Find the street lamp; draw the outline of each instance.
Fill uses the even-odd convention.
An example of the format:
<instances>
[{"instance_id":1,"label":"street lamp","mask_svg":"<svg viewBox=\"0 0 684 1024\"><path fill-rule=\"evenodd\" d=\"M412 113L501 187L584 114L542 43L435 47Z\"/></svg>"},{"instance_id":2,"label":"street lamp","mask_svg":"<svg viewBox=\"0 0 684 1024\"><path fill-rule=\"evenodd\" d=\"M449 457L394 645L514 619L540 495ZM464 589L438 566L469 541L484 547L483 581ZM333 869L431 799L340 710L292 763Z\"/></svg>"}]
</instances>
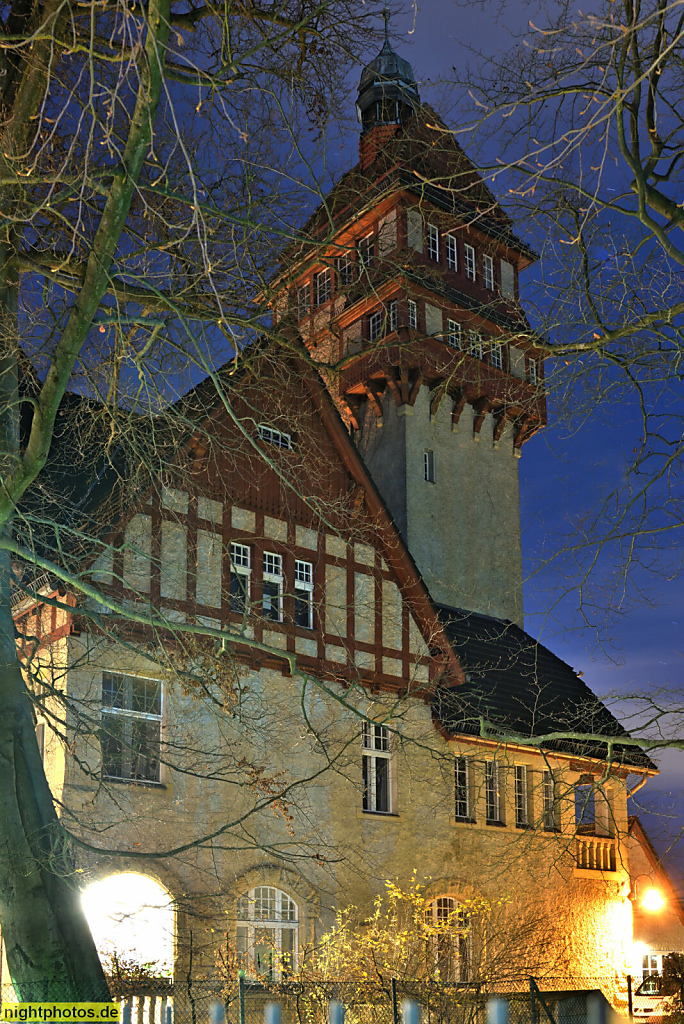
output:
<instances>
[{"instance_id":1,"label":"street lamp","mask_svg":"<svg viewBox=\"0 0 684 1024\"><path fill-rule=\"evenodd\" d=\"M660 890L653 886L650 875L642 874L633 879L632 883L632 887L628 897L633 903L638 903L641 908L649 912L659 912L665 905L666 901ZM639 881L643 878L647 879L649 884L639 887Z\"/></svg>"}]
</instances>

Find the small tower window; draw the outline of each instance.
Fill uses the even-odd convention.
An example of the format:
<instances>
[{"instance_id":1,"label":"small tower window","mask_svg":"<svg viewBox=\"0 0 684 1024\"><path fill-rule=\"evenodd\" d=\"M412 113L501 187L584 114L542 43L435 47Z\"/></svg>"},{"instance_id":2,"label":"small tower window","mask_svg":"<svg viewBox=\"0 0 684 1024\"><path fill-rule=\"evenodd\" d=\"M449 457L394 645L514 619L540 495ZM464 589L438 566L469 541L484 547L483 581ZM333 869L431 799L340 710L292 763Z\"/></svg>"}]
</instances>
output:
<instances>
[{"instance_id":1,"label":"small tower window","mask_svg":"<svg viewBox=\"0 0 684 1024\"><path fill-rule=\"evenodd\" d=\"M308 283L298 288L297 293L297 301L298 317L300 320L309 314L311 305L310 294L310 287Z\"/></svg>"},{"instance_id":2,"label":"small tower window","mask_svg":"<svg viewBox=\"0 0 684 1024\"><path fill-rule=\"evenodd\" d=\"M426 482L435 483L435 466L434 451L430 449L426 449L424 452L424 478Z\"/></svg>"},{"instance_id":3,"label":"small tower window","mask_svg":"<svg viewBox=\"0 0 684 1024\"><path fill-rule=\"evenodd\" d=\"M448 268L454 271L458 269L457 246L457 242L456 237L450 234L446 234L446 246L447 262Z\"/></svg>"},{"instance_id":4,"label":"small tower window","mask_svg":"<svg viewBox=\"0 0 684 1024\"><path fill-rule=\"evenodd\" d=\"M466 277L470 280L475 281L476 277L476 272L475 251L474 247L468 244L464 244L464 257Z\"/></svg>"},{"instance_id":5,"label":"small tower window","mask_svg":"<svg viewBox=\"0 0 684 1024\"><path fill-rule=\"evenodd\" d=\"M462 345L462 328L460 322L449 319L447 321L447 342L452 347L460 349Z\"/></svg>"},{"instance_id":6,"label":"small tower window","mask_svg":"<svg viewBox=\"0 0 684 1024\"><path fill-rule=\"evenodd\" d=\"M489 290L494 290L494 267L493 258L488 255L483 255L483 277L484 287Z\"/></svg>"},{"instance_id":7,"label":"small tower window","mask_svg":"<svg viewBox=\"0 0 684 1024\"><path fill-rule=\"evenodd\" d=\"M439 261L439 230L434 224L428 224L428 254L431 259L435 261Z\"/></svg>"},{"instance_id":8,"label":"small tower window","mask_svg":"<svg viewBox=\"0 0 684 1024\"><path fill-rule=\"evenodd\" d=\"M314 279L315 283L315 300L317 307L327 302L331 296L331 272L329 268L316 274Z\"/></svg>"},{"instance_id":9,"label":"small tower window","mask_svg":"<svg viewBox=\"0 0 684 1024\"><path fill-rule=\"evenodd\" d=\"M408 299L408 312L409 328L416 329L418 328L418 310L417 303L413 300Z\"/></svg>"},{"instance_id":10,"label":"small tower window","mask_svg":"<svg viewBox=\"0 0 684 1024\"><path fill-rule=\"evenodd\" d=\"M529 382L534 385L538 385L538 370L537 361L534 359L530 359L529 364L528 370L529 378Z\"/></svg>"}]
</instances>

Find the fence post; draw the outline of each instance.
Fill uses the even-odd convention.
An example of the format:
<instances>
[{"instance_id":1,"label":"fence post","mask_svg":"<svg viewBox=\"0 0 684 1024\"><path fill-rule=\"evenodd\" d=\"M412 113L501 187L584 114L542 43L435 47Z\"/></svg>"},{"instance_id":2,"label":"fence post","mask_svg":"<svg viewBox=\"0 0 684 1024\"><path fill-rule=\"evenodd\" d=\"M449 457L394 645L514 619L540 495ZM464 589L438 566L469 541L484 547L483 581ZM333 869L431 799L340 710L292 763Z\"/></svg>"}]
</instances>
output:
<instances>
[{"instance_id":1,"label":"fence post","mask_svg":"<svg viewBox=\"0 0 684 1024\"><path fill-rule=\"evenodd\" d=\"M627 975L628 1010L628 1016L630 1021L633 1020L633 998L632 977L631 975Z\"/></svg>"},{"instance_id":2,"label":"fence post","mask_svg":"<svg viewBox=\"0 0 684 1024\"><path fill-rule=\"evenodd\" d=\"M238 974L238 987L239 1019L239 1024L245 1024L245 1005L244 982L244 974L241 970Z\"/></svg>"},{"instance_id":3,"label":"fence post","mask_svg":"<svg viewBox=\"0 0 684 1024\"><path fill-rule=\"evenodd\" d=\"M530 997L531 1019L531 1024L537 1024L536 1017L536 1003L535 986L534 977L529 978Z\"/></svg>"},{"instance_id":4,"label":"fence post","mask_svg":"<svg viewBox=\"0 0 684 1024\"><path fill-rule=\"evenodd\" d=\"M328 1016L329 1024L344 1024L345 1010L344 1004L337 1000L331 1000L329 1003L329 1011Z\"/></svg>"},{"instance_id":5,"label":"fence post","mask_svg":"<svg viewBox=\"0 0 684 1024\"><path fill-rule=\"evenodd\" d=\"M392 1010L393 1014L393 1024L400 1024L399 1019L399 1015L396 982L396 978L392 977L391 982Z\"/></svg>"}]
</instances>

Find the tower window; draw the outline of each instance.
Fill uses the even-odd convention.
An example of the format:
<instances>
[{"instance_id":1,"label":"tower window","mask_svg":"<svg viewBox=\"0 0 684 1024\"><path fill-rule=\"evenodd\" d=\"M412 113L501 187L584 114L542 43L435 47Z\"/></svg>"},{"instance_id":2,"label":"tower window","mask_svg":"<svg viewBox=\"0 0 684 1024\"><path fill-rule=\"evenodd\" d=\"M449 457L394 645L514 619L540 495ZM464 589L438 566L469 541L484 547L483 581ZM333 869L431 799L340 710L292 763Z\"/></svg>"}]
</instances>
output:
<instances>
[{"instance_id":1,"label":"tower window","mask_svg":"<svg viewBox=\"0 0 684 1024\"><path fill-rule=\"evenodd\" d=\"M446 246L447 264L449 269L458 270L457 245L456 237L450 234L446 234Z\"/></svg>"},{"instance_id":2,"label":"tower window","mask_svg":"<svg viewBox=\"0 0 684 1024\"><path fill-rule=\"evenodd\" d=\"M310 287L308 283L298 288L297 293L297 299L298 317L300 320L309 314L311 305L310 294Z\"/></svg>"},{"instance_id":3,"label":"tower window","mask_svg":"<svg viewBox=\"0 0 684 1024\"><path fill-rule=\"evenodd\" d=\"M494 761L485 761L486 824L500 824L502 820L501 817L501 791L499 765Z\"/></svg>"},{"instance_id":4,"label":"tower window","mask_svg":"<svg viewBox=\"0 0 684 1024\"><path fill-rule=\"evenodd\" d=\"M430 449L426 449L424 452L424 478L426 482L435 483L435 466L434 451Z\"/></svg>"},{"instance_id":5,"label":"tower window","mask_svg":"<svg viewBox=\"0 0 684 1024\"><path fill-rule=\"evenodd\" d=\"M520 828L526 827L529 823L528 802L528 790L527 769L527 765L515 765L515 804L516 826Z\"/></svg>"},{"instance_id":6,"label":"tower window","mask_svg":"<svg viewBox=\"0 0 684 1024\"><path fill-rule=\"evenodd\" d=\"M449 319L447 321L447 342L452 347L460 349L462 344L462 328L460 322Z\"/></svg>"},{"instance_id":7,"label":"tower window","mask_svg":"<svg viewBox=\"0 0 684 1024\"><path fill-rule=\"evenodd\" d=\"M483 346L482 337L479 331L473 330L468 331L469 341L469 354L472 356L481 360L483 359Z\"/></svg>"},{"instance_id":8,"label":"tower window","mask_svg":"<svg viewBox=\"0 0 684 1024\"><path fill-rule=\"evenodd\" d=\"M418 328L418 309L417 304L414 300L408 299L408 312L409 328L416 329Z\"/></svg>"},{"instance_id":9,"label":"tower window","mask_svg":"<svg viewBox=\"0 0 684 1024\"><path fill-rule=\"evenodd\" d=\"M494 342L491 346L489 355L491 365L501 369L503 368L503 347L501 343Z\"/></svg>"},{"instance_id":10,"label":"tower window","mask_svg":"<svg viewBox=\"0 0 684 1024\"><path fill-rule=\"evenodd\" d=\"M382 333L383 317L383 312L379 310L371 314L369 318L369 340L374 341L381 337Z\"/></svg>"},{"instance_id":11,"label":"tower window","mask_svg":"<svg viewBox=\"0 0 684 1024\"><path fill-rule=\"evenodd\" d=\"M362 765L363 787L363 810L385 813L391 812L390 762L391 756L389 731L386 726L365 722L363 726L363 744Z\"/></svg>"},{"instance_id":12,"label":"tower window","mask_svg":"<svg viewBox=\"0 0 684 1024\"><path fill-rule=\"evenodd\" d=\"M389 332L397 331L398 325L398 301L395 299L390 301L388 308L388 328Z\"/></svg>"},{"instance_id":13,"label":"tower window","mask_svg":"<svg viewBox=\"0 0 684 1024\"><path fill-rule=\"evenodd\" d=\"M353 279L354 263L350 255L347 254L337 258L337 269L339 282L341 287L346 287L351 283Z\"/></svg>"},{"instance_id":14,"label":"tower window","mask_svg":"<svg viewBox=\"0 0 684 1024\"><path fill-rule=\"evenodd\" d=\"M367 236L359 242L358 247L359 268L364 268L370 266L373 260L374 254L374 238L372 234Z\"/></svg>"},{"instance_id":15,"label":"tower window","mask_svg":"<svg viewBox=\"0 0 684 1024\"><path fill-rule=\"evenodd\" d=\"M488 255L483 255L483 279L484 287L489 290L494 290L494 267L493 258Z\"/></svg>"},{"instance_id":16,"label":"tower window","mask_svg":"<svg viewBox=\"0 0 684 1024\"><path fill-rule=\"evenodd\" d=\"M313 629L313 566L311 562L295 560L295 617L295 624L302 628Z\"/></svg>"},{"instance_id":17,"label":"tower window","mask_svg":"<svg viewBox=\"0 0 684 1024\"><path fill-rule=\"evenodd\" d=\"M331 296L331 272L329 268L325 269L314 276L315 288L315 302L318 307L329 300Z\"/></svg>"},{"instance_id":18,"label":"tower window","mask_svg":"<svg viewBox=\"0 0 684 1024\"><path fill-rule=\"evenodd\" d=\"M231 612L243 614L248 610L250 583L251 551L249 547L240 543L232 542L230 549L231 562L230 571L230 608Z\"/></svg>"},{"instance_id":19,"label":"tower window","mask_svg":"<svg viewBox=\"0 0 684 1024\"><path fill-rule=\"evenodd\" d=\"M464 244L464 257L466 277L470 280L475 281L476 277L476 272L475 251L474 247L468 244Z\"/></svg>"},{"instance_id":20,"label":"tower window","mask_svg":"<svg viewBox=\"0 0 684 1024\"><path fill-rule=\"evenodd\" d=\"M264 617L276 621L282 621L282 596L283 586L282 555L264 551L263 560L263 582L262 613Z\"/></svg>"},{"instance_id":21,"label":"tower window","mask_svg":"<svg viewBox=\"0 0 684 1024\"><path fill-rule=\"evenodd\" d=\"M538 368L537 363L535 359L530 359L528 368L529 382L534 385L538 385Z\"/></svg>"},{"instance_id":22,"label":"tower window","mask_svg":"<svg viewBox=\"0 0 684 1024\"><path fill-rule=\"evenodd\" d=\"M435 261L439 261L439 230L435 225L429 224L428 227L428 256Z\"/></svg>"}]
</instances>

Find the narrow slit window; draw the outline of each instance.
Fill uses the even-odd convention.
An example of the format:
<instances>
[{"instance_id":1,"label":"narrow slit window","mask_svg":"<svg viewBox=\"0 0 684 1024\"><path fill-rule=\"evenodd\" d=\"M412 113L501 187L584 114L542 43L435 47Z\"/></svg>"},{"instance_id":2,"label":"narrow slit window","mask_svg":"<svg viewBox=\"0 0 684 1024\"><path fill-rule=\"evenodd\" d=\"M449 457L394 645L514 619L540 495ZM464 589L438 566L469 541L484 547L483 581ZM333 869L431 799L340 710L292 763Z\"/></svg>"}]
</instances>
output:
<instances>
[{"instance_id":1,"label":"narrow slit window","mask_svg":"<svg viewBox=\"0 0 684 1024\"><path fill-rule=\"evenodd\" d=\"M282 605L283 585L282 556L271 552L264 552L263 559L263 580L262 611L263 617L275 621L282 621Z\"/></svg>"},{"instance_id":2,"label":"narrow slit window","mask_svg":"<svg viewBox=\"0 0 684 1024\"><path fill-rule=\"evenodd\" d=\"M398 301L395 299L390 301L388 308L388 331L393 332L397 330L398 326Z\"/></svg>"},{"instance_id":3,"label":"narrow slit window","mask_svg":"<svg viewBox=\"0 0 684 1024\"><path fill-rule=\"evenodd\" d=\"M426 482L435 483L435 464L434 451L430 449L426 449L424 452L424 478Z\"/></svg>"},{"instance_id":4,"label":"narrow slit window","mask_svg":"<svg viewBox=\"0 0 684 1024\"><path fill-rule=\"evenodd\" d=\"M515 765L515 802L516 824L517 828L522 828L527 827L529 823L528 802L528 790L527 765Z\"/></svg>"},{"instance_id":5,"label":"narrow slit window","mask_svg":"<svg viewBox=\"0 0 684 1024\"><path fill-rule=\"evenodd\" d=\"M449 269L456 271L458 268L457 243L456 237L450 234L446 234L446 245L447 265Z\"/></svg>"},{"instance_id":6,"label":"narrow slit window","mask_svg":"<svg viewBox=\"0 0 684 1024\"><path fill-rule=\"evenodd\" d=\"M313 563L296 559L295 564L295 595L295 625L307 629L313 629Z\"/></svg>"},{"instance_id":7,"label":"narrow slit window","mask_svg":"<svg viewBox=\"0 0 684 1024\"><path fill-rule=\"evenodd\" d=\"M537 363L535 359L530 359L529 364L528 370L529 382L534 385L538 385L538 368Z\"/></svg>"}]
</instances>

